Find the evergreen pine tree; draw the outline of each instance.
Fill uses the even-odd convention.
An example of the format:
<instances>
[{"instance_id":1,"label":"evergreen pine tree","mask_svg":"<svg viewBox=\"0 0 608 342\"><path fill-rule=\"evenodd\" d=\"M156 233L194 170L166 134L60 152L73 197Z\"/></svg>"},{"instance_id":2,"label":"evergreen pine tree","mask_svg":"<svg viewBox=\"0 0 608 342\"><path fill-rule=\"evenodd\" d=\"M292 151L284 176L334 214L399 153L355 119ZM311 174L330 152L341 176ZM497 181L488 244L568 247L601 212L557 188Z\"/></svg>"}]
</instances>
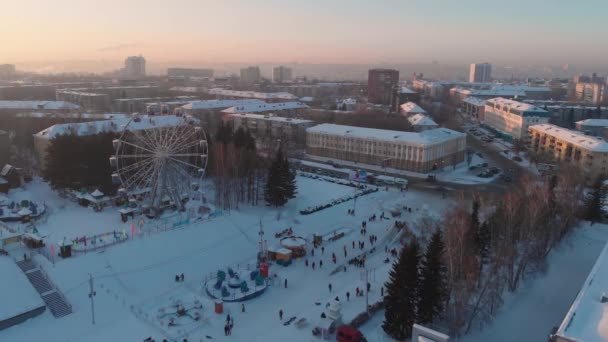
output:
<instances>
[{"instance_id":1,"label":"evergreen pine tree","mask_svg":"<svg viewBox=\"0 0 608 342\"><path fill-rule=\"evenodd\" d=\"M400 254L399 259L394 265L389 274L389 280L386 285L387 290L387 294L384 299L385 305L385 319L382 326L384 331L392 337L398 340L403 340L411 336L412 326L417 321L417 307L419 299L419 291L420 281L419 277L420 249L418 243L414 240L403 249Z\"/></svg>"},{"instance_id":2,"label":"evergreen pine tree","mask_svg":"<svg viewBox=\"0 0 608 342\"><path fill-rule=\"evenodd\" d=\"M445 248L441 231L437 230L432 236L428 245L421 269L420 300L418 307L418 321L424 324L432 323L437 317L443 313L444 307L445 297L447 293L447 269L442 257L445 252Z\"/></svg>"},{"instance_id":3,"label":"evergreen pine tree","mask_svg":"<svg viewBox=\"0 0 608 342\"><path fill-rule=\"evenodd\" d=\"M295 170L292 170L289 164L288 158L286 156L282 156L281 166L280 170L281 186L286 202L290 199L295 198L297 191L296 180L295 178L296 174Z\"/></svg>"},{"instance_id":4,"label":"evergreen pine tree","mask_svg":"<svg viewBox=\"0 0 608 342\"><path fill-rule=\"evenodd\" d=\"M593 223L597 222L601 220L604 214L604 210L603 206L604 204L605 192L603 184L603 179L601 176L594 185L592 190L587 194L585 199L586 209L586 219Z\"/></svg>"},{"instance_id":5,"label":"evergreen pine tree","mask_svg":"<svg viewBox=\"0 0 608 342\"><path fill-rule=\"evenodd\" d=\"M280 147L269 169L267 181L265 189L265 199L268 205L276 207L283 206L290 199L294 198L296 194L295 172L290 169L289 163L281 148Z\"/></svg>"}]
</instances>

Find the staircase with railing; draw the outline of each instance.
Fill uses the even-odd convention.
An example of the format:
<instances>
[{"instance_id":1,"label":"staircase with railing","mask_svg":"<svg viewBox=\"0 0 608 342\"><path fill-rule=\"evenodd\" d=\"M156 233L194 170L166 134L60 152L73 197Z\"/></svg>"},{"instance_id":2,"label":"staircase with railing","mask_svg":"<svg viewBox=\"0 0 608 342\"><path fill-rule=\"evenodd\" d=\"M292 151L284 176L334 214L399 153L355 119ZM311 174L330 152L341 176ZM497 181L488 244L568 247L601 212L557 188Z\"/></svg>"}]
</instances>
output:
<instances>
[{"instance_id":1,"label":"staircase with railing","mask_svg":"<svg viewBox=\"0 0 608 342\"><path fill-rule=\"evenodd\" d=\"M43 270L31 259L17 261L17 265L25 274L30 282L37 291L55 318L59 318L68 315L72 312L72 308L63 295L53 284Z\"/></svg>"}]
</instances>

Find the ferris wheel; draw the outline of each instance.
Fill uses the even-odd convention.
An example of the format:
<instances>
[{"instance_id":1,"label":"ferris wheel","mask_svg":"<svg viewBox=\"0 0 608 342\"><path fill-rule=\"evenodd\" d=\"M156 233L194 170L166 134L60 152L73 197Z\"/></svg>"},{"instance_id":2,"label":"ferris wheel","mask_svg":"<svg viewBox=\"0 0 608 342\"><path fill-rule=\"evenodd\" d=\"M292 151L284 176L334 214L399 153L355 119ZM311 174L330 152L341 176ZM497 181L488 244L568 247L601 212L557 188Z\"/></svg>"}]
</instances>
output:
<instances>
[{"instance_id":1,"label":"ferris wheel","mask_svg":"<svg viewBox=\"0 0 608 342\"><path fill-rule=\"evenodd\" d=\"M164 209L169 208L184 210L191 193L200 189L202 177L204 176L208 158L208 144L205 132L191 120L175 117L176 121L172 125L147 127L142 128L141 118L136 117L128 122L118 139L113 140L114 154L109 160L113 170L112 178L113 182L120 185L118 192L130 201L138 204L146 215L152 217L158 217ZM150 122L155 119L149 118Z\"/></svg>"}]
</instances>

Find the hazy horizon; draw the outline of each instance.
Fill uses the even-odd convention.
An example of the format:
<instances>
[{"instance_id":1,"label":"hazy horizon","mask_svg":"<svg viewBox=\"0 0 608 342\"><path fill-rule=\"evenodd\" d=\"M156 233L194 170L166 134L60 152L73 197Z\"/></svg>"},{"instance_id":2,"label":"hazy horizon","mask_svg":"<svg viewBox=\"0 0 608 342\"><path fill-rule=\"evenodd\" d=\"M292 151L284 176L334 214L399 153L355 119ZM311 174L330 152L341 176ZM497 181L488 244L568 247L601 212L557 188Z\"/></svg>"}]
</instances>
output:
<instances>
[{"instance_id":1,"label":"hazy horizon","mask_svg":"<svg viewBox=\"0 0 608 342\"><path fill-rule=\"evenodd\" d=\"M582 3L562 0L510 1L497 10L491 1L471 0L448 2L430 0L386 1L340 0L328 1L256 0L241 1L177 0L162 6L151 6L144 0L110 0L99 2L76 0L61 0L54 2L39 0L22 0L6 4L0 16L0 32L6 33L0 40L0 63L15 63L20 70L44 72L78 71L83 72L105 72L121 67L125 56L142 54L147 60L150 73L157 74L167 66L204 67L218 65L277 64L344 64L367 65L429 63L436 60L445 65L467 65L472 62L488 61L494 64L520 66L537 65L548 66L573 65L582 70L605 69L608 45L602 42L608 26L602 15L608 10L608 2L589 0Z\"/></svg>"}]
</instances>

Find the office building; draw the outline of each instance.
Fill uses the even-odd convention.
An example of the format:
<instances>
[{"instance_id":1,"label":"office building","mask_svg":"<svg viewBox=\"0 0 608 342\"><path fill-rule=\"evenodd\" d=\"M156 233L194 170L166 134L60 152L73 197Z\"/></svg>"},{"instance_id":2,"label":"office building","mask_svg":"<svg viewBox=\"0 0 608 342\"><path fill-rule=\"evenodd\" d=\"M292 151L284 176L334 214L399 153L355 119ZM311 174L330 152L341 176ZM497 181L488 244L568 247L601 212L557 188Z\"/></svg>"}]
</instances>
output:
<instances>
[{"instance_id":1,"label":"office building","mask_svg":"<svg viewBox=\"0 0 608 342\"><path fill-rule=\"evenodd\" d=\"M469 82L490 82L491 80L492 65L488 63L473 63L470 65L469 78Z\"/></svg>"},{"instance_id":2,"label":"office building","mask_svg":"<svg viewBox=\"0 0 608 342\"><path fill-rule=\"evenodd\" d=\"M532 125L537 125L549 122L550 113L540 108L533 105L504 98L494 98L486 101L484 113L484 119L483 124L487 127L491 128L507 140L517 140L528 141L529 138L528 127Z\"/></svg>"},{"instance_id":3,"label":"office building","mask_svg":"<svg viewBox=\"0 0 608 342\"><path fill-rule=\"evenodd\" d=\"M249 85L254 84L260 81L261 80L261 76L260 69L258 66L248 66L250 67L240 69L240 79L241 83Z\"/></svg>"},{"instance_id":4,"label":"office building","mask_svg":"<svg viewBox=\"0 0 608 342\"><path fill-rule=\"evenodd\" d=\"M292 82L293 76L292 69L284 66L273 67L273 82L278 83Z\"/></svg>"},{"instance_id":5,"label":"office building","mask_svg":"<svg viewBox=\"0 0 608 342\"><path fill-rule=\"evenodd\" d=\"M145 64L146 66L146 59L142 56L130 56L126 58L125 63L124 72L124 76L128 77L137 78L141 78L145 77L146 73Z\"/></svg>"},{"instance_id":6,"label":"office building","mask_svg":"<svg viewBox=\"0 0 608 342\"><path fill-rule=\"evenodd\" d=\"M420 132L408 132L376 129L330 124L321 124L307 129L306 146L307 153L315 156L362 163L424 173L454 165L464 161L466 148L466 134L444 128L432 129Z\"/></svg>"},{"instance_id":7,"label":"office building","mask_svg":"<svg viewBox=\"0 0 608 342\"><path fill-rule=\"evenodd\" d=\"M608 160L608 144L603 138L590 136L578 131L571 130L550 124L541 124L539 125L533 125L529 127L531 139L530 149L535 152L548 154L557 161L575 166L586 176L592 180L607 174Z\"/></svg>"},{"instance_id":8,"label":"office building","mask_svg":"<svg viewBox=\"0 0 608 342\"><path fill-rule=\"evenodd\" d=\"M370 69L368 72L368 102L373 104L388 105L393 105L395 100L399 78L399 71L391 69Z\"/></svg>"}]
</instances>

